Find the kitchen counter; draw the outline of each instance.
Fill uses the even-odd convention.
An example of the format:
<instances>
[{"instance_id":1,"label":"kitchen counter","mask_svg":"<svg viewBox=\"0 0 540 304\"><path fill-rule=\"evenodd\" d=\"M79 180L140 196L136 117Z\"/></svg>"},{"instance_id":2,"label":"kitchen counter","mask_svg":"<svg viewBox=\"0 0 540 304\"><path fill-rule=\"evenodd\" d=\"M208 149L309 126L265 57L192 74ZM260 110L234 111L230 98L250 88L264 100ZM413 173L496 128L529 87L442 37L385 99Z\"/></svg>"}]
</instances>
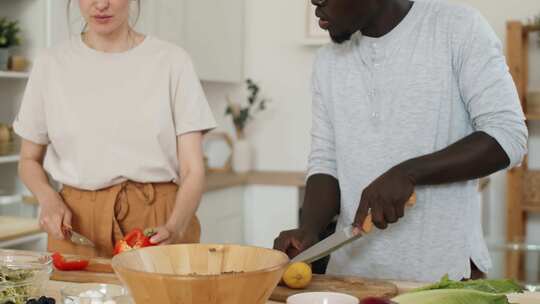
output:
<instances>
[{"instance_id":1,"label":"kitchen counter","mask_svg":"<svg viewBox=\"0 0 540 304\"><path fill-rule=\"evenodd\" d=\"M232 173L211 173L207 175L207 184L206 191L213 191L233 187L251 185L287 186L294 187L305 187L305 173L299 172L273 171L253 171L247 173L241 174L230 172Z\"/></svg>"},{"instance_id":2,"label":"kitchen counter","mask_svg":"<svg viewBox=\"0 0 540 304\"><path fill-rule=\"evenodd\" d=\"M26 237L37 234L41 232L37 219L24 218L18 217L14 217L0 216L0 242L11 241L20 238Z\"/></svg>"},{"instance_id":3,"label":"kitchen counter","mask_svg":"<svg viewBox=\"0 0 540 304\"><path fill-rule=\"evenodd\" d=\"M49 281L45 287L45 295L48 297L56 298L57 304L61 304L60 290L65 287L70 287L68 286L77 285L74 283L69 283L63 282ZM284 304L277 302L269 301L268 304ZM154 304L158 304L160 303L156 303Z\"/></svg>"},{"instance_id":4,"label":"kitchen counter","mask_svg":"<svg viewBox=\"0 0 540 304\"><path fill-rule=\"evenodd\" d=\"M60 289L68 286L76 284L74 283L59 282L53 281L49 281L45 287L45 295L56 299L58 304L60 304ZM534 293L527 293L519 295L510 295L509 298L510 302L518 304L536 304L540 303L540 292ZM418 283L402 282L392 282L397 285L400 293L408 292L407 291L422 285ZM269 301L268 304L281 304L278 302Z\"/></svg>"}]
</instances>

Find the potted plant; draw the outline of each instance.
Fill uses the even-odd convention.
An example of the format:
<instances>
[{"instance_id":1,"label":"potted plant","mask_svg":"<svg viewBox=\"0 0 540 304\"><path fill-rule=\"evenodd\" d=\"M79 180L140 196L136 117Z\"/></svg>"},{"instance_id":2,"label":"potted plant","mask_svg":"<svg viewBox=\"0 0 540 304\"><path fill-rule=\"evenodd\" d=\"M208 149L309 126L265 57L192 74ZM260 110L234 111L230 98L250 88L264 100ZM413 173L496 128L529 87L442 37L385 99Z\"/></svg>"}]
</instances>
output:
<instances>
[{"instance_id":1,"label":"potted plant","mask_svg":"<svg viewBox=\"0 0 540 304\"><path fill-rule=\"evenodd\" d=\"M242 174L251 170L252 160L251 146L246 138L245 130L249 121L253 120L255 114L266 109L269 100L259 97L260 87L252 80L247 78L246 83L248 94L246 103L242 104L234 101L229 97L227 97L228 104L226 110L226 115L231 115L235 128L237 137L237 141L234 146L233 151L233 170Z\"/></svg>"},{"instance_id":2,"label":"potted plant","mask_svg":"<svg viewBox=\"0 0 540 304\"><path fill-rule=\"evenodd\" d=\"M0 21L0 70L7 70L7 66L9 57L9 49L20 44L20 30L19 26L18 21L10 21L6 18L1 18Z\"/></svg>"}]
</instances>

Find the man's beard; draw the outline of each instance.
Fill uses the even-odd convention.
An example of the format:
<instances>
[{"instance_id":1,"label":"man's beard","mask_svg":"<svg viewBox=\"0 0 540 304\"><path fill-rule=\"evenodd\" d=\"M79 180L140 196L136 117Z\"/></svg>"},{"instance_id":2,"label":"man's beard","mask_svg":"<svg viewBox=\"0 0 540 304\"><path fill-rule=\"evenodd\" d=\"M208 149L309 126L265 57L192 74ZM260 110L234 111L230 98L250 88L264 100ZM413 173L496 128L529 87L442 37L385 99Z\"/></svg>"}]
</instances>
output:
<instances>
[{"instance_id":1,"label":"man's beard","mask_svg":"<svg viewBox=\"0 0 540 304\"><path fill-rule=\"evenodd\" d=\"M341 44L350 40L353 34L351 33L341 33L339 34L330 34L330 36L333 42L337 44Z\"/></svg>"}]
</instances>

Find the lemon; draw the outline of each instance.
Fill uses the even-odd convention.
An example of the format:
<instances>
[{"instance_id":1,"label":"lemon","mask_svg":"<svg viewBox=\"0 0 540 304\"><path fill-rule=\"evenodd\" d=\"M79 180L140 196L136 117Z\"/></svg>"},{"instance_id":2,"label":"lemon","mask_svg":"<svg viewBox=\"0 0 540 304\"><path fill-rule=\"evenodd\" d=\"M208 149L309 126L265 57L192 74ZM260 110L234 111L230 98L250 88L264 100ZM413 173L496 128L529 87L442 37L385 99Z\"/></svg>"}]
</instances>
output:
<instances>
[{"instance_id":1,"label":"lemon","mask_svg":"<svg viewBox=\"0 0 540 304\"><path fill-rule=\"evenodd\" d=\"M302 289L307 287L310 283L312 279L312 271L310 265L303 263L293 263L288 267L283 276L283 281L289 288L296 289Z\"/></svg>"}]
</instances>

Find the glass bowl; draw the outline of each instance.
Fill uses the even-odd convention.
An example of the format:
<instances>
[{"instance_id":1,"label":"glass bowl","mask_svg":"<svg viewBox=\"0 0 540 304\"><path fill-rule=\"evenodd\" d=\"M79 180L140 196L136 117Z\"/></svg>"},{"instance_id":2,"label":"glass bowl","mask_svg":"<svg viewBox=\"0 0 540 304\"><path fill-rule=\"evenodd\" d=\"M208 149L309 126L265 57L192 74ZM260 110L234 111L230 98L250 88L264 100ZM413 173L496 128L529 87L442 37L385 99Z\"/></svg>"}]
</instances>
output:
<instances>
[{"instance_id":1,"label":"glass bowl","mask_svg":"<svg viewBox=\"0 0 540 304\"><path fill-rule=\"evenodd\" d=\"M132 304L133 302L127 290L123 286L108 284L77 284L79 285L69 286L60 290L62 302L59 304L108 304L107 301L114 301L109 303L124 304Z\"/></svg>"},{"instance_id":2,"label":"glass bowl","mask_svg":"<svg viewBox=\"0 0 540 304\"><path fill-rule=\"evenodd\" d=\"M16 304L25 303L29 299L38 297L42 295L43 287L48 280L52 272L52 258L47 254L22 251L0 250L0 299L5 303L11 302Z\"/></svg>"}]
</instances>

